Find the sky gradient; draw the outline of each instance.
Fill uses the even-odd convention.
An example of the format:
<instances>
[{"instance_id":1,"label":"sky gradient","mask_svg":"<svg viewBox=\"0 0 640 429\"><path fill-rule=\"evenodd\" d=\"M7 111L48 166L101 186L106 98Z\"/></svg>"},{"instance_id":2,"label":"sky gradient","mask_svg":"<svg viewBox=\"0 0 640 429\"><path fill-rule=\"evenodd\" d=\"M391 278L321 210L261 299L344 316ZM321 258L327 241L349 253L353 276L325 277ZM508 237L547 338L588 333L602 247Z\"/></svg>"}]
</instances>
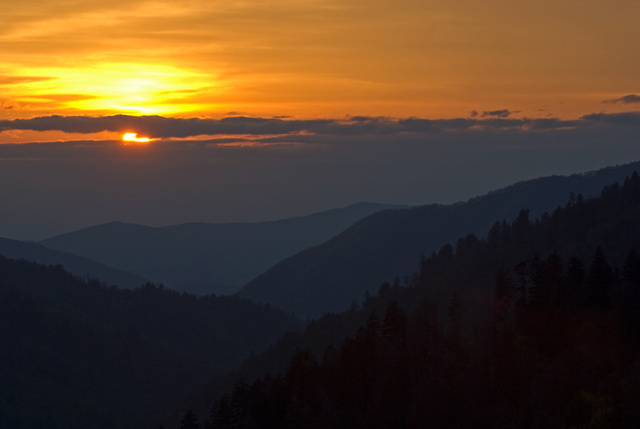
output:
<instances>
[{"instance_id":1,"label":"sky gradient","mask_svg":"<svg viewBox=\"0 0 640 429\"><path fill-rule=\"evenodd\" d=\"M555 116L573 118L598 111L618 112L625 104L600 104L637 91L638 53L640 3L630 0L501 1L355 0L347 2L327 0L221 1L210 0L142 1L40 0L36 6L28 0L3 9L0 31L0 84L4 118L54 115L150 114L219 117L234 113L253 116L334 117L350 115L445 118L468 116L469 112L508 109L526 117Z\"/></svg>"},{"instance_id":2,"label":"sky gradient","mask_svg":"<svg viewBox=\"0 0 640 429\"><path fill-rule=\"evenodd\" d=\"M100 222L118 220L157 225L190 221L263 220L302 214L361 201L412 204L457 201L515 181L551 174L567 174L640 159L639 25L640 3L634 0L501 1L358 0L348 1L142 1L40 0L19 2L3 9L0 23L0 198L9 202L0 213L0 237L40 238ZM135 133L152 141L121 141L124 133Z\"/></svg>"}]
</instances>

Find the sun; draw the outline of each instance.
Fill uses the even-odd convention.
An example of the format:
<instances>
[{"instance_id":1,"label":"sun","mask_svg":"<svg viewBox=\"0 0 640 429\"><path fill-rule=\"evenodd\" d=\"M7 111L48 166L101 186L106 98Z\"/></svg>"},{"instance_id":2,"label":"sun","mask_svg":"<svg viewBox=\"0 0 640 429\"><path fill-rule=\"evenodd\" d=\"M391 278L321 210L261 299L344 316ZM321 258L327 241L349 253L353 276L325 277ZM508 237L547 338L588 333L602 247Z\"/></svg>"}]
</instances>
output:
<instances>
[{"instance_id":1,"label":"sun","mask_svg":"<svg viewBox=\"0 0 640 429\"><path fill-rule=\"evenodd\" d=\"M151 141L151 139L147 137L139 137L138 138L137 133L129 132L123 135L122 139L125 144L140 144L147 143Z\"/></svg>"}]
</instances>

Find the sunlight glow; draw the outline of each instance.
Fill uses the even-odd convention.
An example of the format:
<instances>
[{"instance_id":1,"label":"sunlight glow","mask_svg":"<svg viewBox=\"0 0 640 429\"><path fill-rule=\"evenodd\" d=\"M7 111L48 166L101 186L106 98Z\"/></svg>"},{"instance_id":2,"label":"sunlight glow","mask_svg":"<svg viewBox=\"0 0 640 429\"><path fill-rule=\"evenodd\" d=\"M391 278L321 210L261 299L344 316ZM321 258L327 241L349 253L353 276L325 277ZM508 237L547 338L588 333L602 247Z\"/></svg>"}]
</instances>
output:
<instances>
[{"instance_id":1,"label":"sunlight glow","mask_svg":"<svg viewBox=\"0 0 640 429\"><path fill-rule=\"evenodd\" d=\"M147 137L137 137L137 133L136 133L128 132L130 133L125 133L122 138L122 140L126 143L124 144L139 143L147 143L151 141L151 139Z\"/></svg>"},{"instance_id":2,"label":"sunlight glow","mask_svg":"<svg viewBox=\"0 0 640 429\"><path fill-rule=\"evenodd\" d=\"M462 0L451 2L381 0L372 8L369 1L308 0L244 1L192 0L177 2L166 0L67 1L39 0L36 8L29 2L13 2L0 16L0 118L20 118L53 115L109 115L218 116L233 112L251 116L338 117L349 115L450 118L465 117L470 113L506 109L523 117L577 117L599 111L640 110L640 103L604 103L636 92L640 56L636 54L640 31L636 18L640 12L638 0L619 0L614 8L601 1L564 1L510 2L508 8L497 1Z\"/></svg>"},{"instance_id":3,"label":"sunlight glow","mask_svg":"<svg viewBox=\"0 0 640 429\"><path fill-rule=\"evenodd\" d=\"M29 105L32 110L44 109L49 110L81 111L86 113L103 114L121 113L138 115L161 114L179 114L204 108L199 98L210 93L218 84L208 76L204 77L194 72L170 66L133 63L104 63L86 67L78 67L73 69L57 68L24 69L16 72L27 79L14 86L20 95L15 98L17 104Z\"/></svg>"}]
</instances>

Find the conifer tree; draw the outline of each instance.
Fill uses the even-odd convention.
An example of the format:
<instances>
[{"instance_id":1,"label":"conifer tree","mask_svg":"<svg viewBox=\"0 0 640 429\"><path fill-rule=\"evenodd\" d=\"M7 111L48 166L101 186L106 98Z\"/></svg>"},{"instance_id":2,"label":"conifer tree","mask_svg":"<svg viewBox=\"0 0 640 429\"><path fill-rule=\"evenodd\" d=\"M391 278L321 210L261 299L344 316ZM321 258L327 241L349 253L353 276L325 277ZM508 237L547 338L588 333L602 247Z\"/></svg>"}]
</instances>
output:
<instances>
[{"instance_id":1,"label":"conifer tree","mask_svg":"<svg viewBox=\"0 0 640 429\"><path fill-rule=\"evenodd\" d=\"M199 429L200 427L198 419L196 415L192 410L188 410L181 421L181 424L180 429Z\"/></svg>"}]
</instances>

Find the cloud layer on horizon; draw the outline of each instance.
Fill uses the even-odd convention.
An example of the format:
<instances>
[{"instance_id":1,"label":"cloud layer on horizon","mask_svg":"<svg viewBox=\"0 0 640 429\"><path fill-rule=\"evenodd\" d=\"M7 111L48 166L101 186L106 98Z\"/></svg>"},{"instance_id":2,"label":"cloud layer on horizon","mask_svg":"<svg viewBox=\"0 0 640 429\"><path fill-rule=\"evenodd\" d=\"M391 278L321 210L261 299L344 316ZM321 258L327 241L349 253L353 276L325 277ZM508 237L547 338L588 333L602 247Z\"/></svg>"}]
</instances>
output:
<instances>
[{"instance_id":1,"label":"cloud layer on horizon","mask_svg":"<svg viewBox=\"0 0 640 429\"><path fill-rule=\"evenodd\" d=\"M518 181L553 174L569 174L640 160L640 113L590 114L574 120L510 118L466 118L434 120L416 118L354 117L343 120L299 120L276 118L179 119L158 117L47 117L0 122L2 130L59 130L88 135L103 130L123 131L125 127L160 138L152 144L132 147L113 140L60 141L47 143L0 144L0 200L9 202L0 213L0 236L38 239L95 224L117 220L155 226L194 221L219 222L268 220L301 215L363 201L409 204L454 203ZM191 140L175 140L175 137L197 136Z\"/></svg>"},{"instance_id":2,"label":"cloud layer on horizon","mask_svg":"<svg viewBox=\"0 0 640 429\"><path fill-rule=\"evenodd\" d=\"M557 118L508 118L512 112L505 110L483 112L480 120L473 115L469 118L439 119L410 118L398 119L383 117L356 116L343 119L293 119L234 116L217 119L187 118L174 118L159 116L135 116L121 115L94 117L86 116L46 116L27 119L0 120L0 132L14 130L49 131L60 131L67 133L92 134L106 131L113 132L136 132L141 135L157 139L180 138L203 136L234 135L266 136L270 141L276 135L362 136L373 135L401 135L409 133L427 135L444 132L481 132L561 130L572 129L582 130L610 126L640 128L640 112L628 112L608 114L598 113L583 116L574 120L564 120Z\"/></svg>"}]
</instances>

